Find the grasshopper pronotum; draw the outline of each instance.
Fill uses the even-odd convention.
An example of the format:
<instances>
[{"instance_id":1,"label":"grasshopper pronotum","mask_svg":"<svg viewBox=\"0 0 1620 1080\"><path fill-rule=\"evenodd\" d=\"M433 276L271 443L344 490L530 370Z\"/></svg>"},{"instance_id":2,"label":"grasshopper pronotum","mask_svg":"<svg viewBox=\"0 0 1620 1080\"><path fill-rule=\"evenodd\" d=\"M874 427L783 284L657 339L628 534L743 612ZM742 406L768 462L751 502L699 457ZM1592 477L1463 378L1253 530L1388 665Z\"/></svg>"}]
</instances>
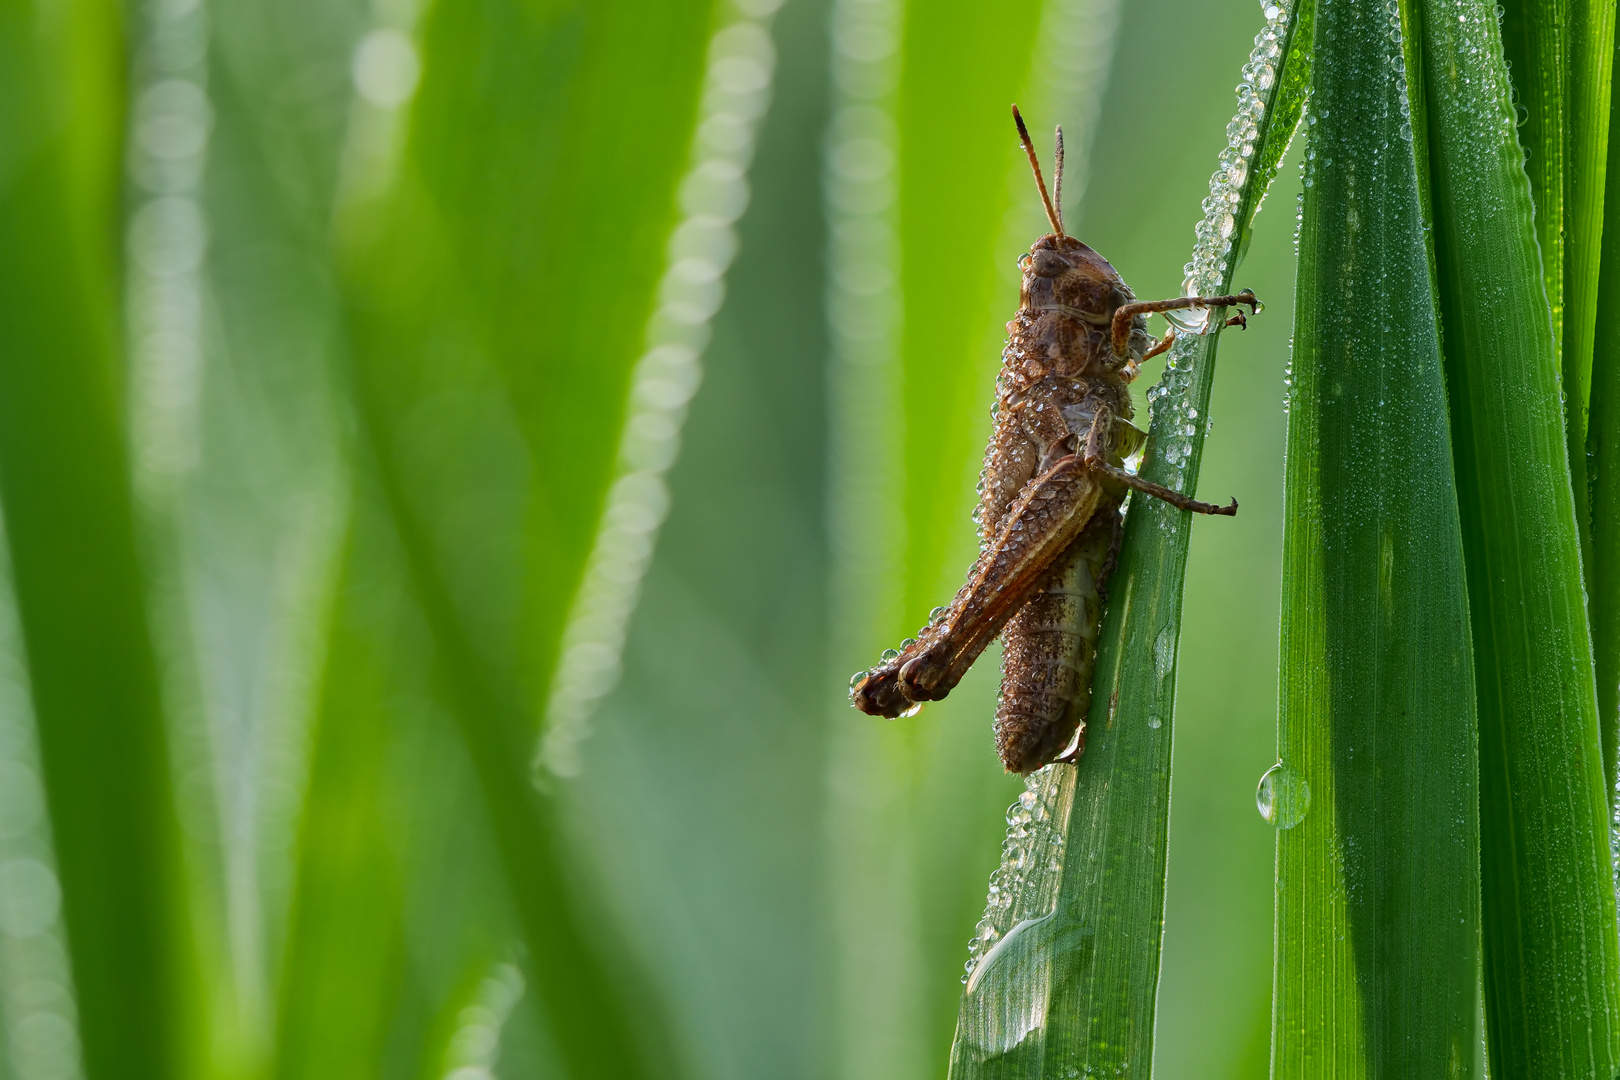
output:
<instances>
[{"instance_id":1,"label":"grasshopper pronotum","mask_svg":"<svg viewBox=\"0 0 1620 1080\"><path fill-rule=\"evenodd\" d=\"M1198 513L1234 515L1238 505L1215 506L1141 479L1122 466L1146 439L1129 421L1133 411L1127 387L1145 360L1170 348L1176 330L1155 341L1146 331L1147 314L1187 308L1260 307L1253 292L1140 303L1107 260L1064 232L1060 206L1063 162L1062 133L1058 128L1055 158L1057 203L1049 195L1027 129L1015 105L1012 112L1053 232L1040 237L1018 261L1023 273L1019 311L1010 323L998 381L993 433L986 453L975 520L980 532L980 556L949 607L935 609L928 625L851 682L851 702L867 714L890 717L913 714L924 702L945 697L999 632L1004 644L1002 684L995 722L997 749L1008 771L1026 774L1054 760L1075 761L1082 751L1104 584L1117 556L1126 488ZM1247 325L1240 311L1226 325Z\"/></svg>"}]
</instances>

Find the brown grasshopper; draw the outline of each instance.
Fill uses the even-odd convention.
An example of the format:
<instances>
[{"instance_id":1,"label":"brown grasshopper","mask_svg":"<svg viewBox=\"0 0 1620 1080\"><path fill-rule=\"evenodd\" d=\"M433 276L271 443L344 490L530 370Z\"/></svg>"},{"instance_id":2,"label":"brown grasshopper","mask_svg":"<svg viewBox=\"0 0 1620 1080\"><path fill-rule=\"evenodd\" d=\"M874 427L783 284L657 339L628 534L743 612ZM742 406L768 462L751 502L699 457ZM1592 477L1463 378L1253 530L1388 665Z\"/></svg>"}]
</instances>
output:
<instances>
[{"instance_id":1,"label":"brown grasshopper","mask_svg":"<svg viewBox=\"0 0 1620 1080\"><path fill-rule=\"evenodd\" d=\"M915 714L924 702L945 697L999 632L1004 644L1002 683L995 721L997 749L1008 771L1026 774L1054 760L1076 761L1082 751L1104 584L1117 556L1123 523L1120 507L1129 488L1196 513L1234 515L1238 505L1214 506L1142 479L1122 467L1146 437L1129 422L1134 412L1127 387L1144 361L1168 349L1176 336L1173 328L1156 342L1146 331L1147 314L1189 308L1260 307L1254 293L1139 302L1114 268L1090 247L1065 234L1061 217L1062 131L1058 128L1055 157L1057 202L1049 196L1030 136L1015 105L1012 113L1052 229L1019 258L1022 277L1020 307L1008 330L975 517L981 552L965 583L947 608L935 608L926 627L851 681L851 702L866 714L891 717ZM1225 324L1247 326L1241 311Z\"/></svg>"}]
</instances>

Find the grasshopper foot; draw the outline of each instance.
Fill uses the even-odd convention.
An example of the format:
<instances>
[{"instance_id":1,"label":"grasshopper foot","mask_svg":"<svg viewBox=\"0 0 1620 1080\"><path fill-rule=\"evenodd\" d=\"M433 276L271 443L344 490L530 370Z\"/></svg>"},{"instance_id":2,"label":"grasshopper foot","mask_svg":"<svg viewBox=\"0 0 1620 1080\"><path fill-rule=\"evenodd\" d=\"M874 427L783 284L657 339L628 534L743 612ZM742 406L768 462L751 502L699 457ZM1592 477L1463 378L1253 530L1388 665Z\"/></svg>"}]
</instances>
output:
<instances>
[{"instance_id":1,"label":"grasshopper foot","mask_svg":"<svg viewBox=\"0 0 1620 1080\"><path fill-rule=\"evenodd\" d=\"M947 672L947 664L935 658L930 652L923 651L900 667L899 676L902 691L910 700L918 702L941 699L947 695L952 685L943 685Z\"/></svg>"},{"instance_id":2,"label":"grasshopper foot","mask_svg":"<svg viewBox=\"0 0 1620 1080\"><path fill-rule=\"evenodd\" d=\"M852 683L850 694L852 706L869 715L896 718L915 708L914 702L907 698L901 688L898 671L886 665L856 676Z\"/></svg>"}]
</instances>

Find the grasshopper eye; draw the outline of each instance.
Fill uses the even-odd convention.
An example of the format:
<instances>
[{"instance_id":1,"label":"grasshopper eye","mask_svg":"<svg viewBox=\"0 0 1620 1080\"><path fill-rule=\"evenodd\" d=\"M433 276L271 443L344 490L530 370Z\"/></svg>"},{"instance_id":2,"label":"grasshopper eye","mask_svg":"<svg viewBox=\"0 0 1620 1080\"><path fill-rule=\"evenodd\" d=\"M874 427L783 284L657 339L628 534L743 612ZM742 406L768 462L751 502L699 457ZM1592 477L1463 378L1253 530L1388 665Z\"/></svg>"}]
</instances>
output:
<instances>
[{"instance_id":1,"label":"grasshopper eye","mask_svg":"<svg viewBox=\"0 0 1620 1080\"><path fill-rule=\"evenodd\" d=\"M1056 253L1048 250L1041 250L1033 254L1030 267L1037 276L1046 277L1055 277L1060 276L1070 268L1068 262Z\"/></svg>"}]
</instances>

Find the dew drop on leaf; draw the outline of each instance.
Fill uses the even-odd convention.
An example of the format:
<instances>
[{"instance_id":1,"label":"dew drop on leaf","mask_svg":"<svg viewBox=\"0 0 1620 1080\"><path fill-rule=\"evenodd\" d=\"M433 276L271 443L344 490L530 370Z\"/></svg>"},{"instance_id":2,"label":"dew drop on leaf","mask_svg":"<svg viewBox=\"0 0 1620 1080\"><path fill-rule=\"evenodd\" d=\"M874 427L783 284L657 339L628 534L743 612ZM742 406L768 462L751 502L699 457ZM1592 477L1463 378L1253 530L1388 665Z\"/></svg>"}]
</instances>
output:
<instances>
[{"instance_id":1,"label":"dew drop on leaf","mask_svg":"<svg viewBox=\"0 0 1620 1080\"><path fill-rule=\"evenodd\" d=\"M1310 792L1308 784L1302 775L1279 761L1262 776L1256 789L1256 803L1260 814L1266 822L1279 829L1290 829L1299 824L1307 814L1310 804Z\"/></svg>"}]
</instances>

